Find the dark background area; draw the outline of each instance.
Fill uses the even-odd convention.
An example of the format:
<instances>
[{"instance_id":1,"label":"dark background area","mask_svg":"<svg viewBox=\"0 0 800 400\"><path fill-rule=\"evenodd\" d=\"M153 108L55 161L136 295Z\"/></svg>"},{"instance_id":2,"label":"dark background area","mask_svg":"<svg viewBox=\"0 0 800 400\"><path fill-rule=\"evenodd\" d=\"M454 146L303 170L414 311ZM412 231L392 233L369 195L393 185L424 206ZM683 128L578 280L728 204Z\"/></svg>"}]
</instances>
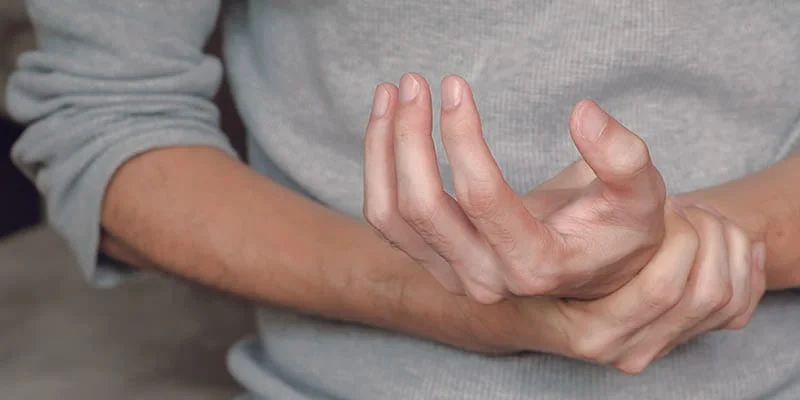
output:
<instances>
[{"instance_id":1,"label":"dark background area","mask_svg":"<svg viewBox=\"0 0 800 400\"><path fill-rule=\"evenodd\" d=\"M0 179L2 183L0 191L0 237L4 237L21 229L38 223L41 219L38 193L33 186L14 166L11 162L9 155L12 145L23 131L21 127L3 118L0 118L0 161Z\"/></svg>"}]
</instances>

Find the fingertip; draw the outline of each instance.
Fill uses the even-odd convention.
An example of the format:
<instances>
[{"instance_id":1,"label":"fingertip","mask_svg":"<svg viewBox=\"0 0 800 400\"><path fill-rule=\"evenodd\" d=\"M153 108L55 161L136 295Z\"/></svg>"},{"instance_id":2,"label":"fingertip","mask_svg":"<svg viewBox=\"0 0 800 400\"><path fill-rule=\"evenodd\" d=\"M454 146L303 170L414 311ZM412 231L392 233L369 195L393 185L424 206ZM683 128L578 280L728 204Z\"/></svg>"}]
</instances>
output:
<instances>
[{"instance_id":1,"label":"fingertip","mask_svg":"<svg viewBox=\"0 0 800 400\"><path fill-rule=\"evenodd\" d=\"M399 88L399 98L401 103L407 103L409 104L413 102L418 98L421 91L422 83L424 80L418 75L411 73L406 73L401 76Z\"/></svg>"},{"instance_id":2,"label":"fingertip","mask_svg":"<svg viewBox=\"0 0 800 400\"><path fill-rule=\"evenodd\" d=\"M395 86L389 83L384 82L377 85L374 90L371 114L372 118L381 118L387 115L390 109L397 90Z\"/></svg>"},{"instance_id":3,"label":"fingertip","mask_svg":"<svg viewBox=\"0 0 800 400\"><path fill-rule=\"evenodd\" d=\"M398 91L398 86L390 82L381 82L376 86L376 90L381 89L385 90L391 95L396 95Z\"/></svg>"},{"instance_id":4,"label":"fingertip","mask_svg":"<svg viewBox=\"0 0 800 400\"><path fill-rule=\"evenodd\" d=\"M402 90L402 82L405 80L411 79L414 83L418 84L420 89L425 90L429 90L429 84L427 80L424 76L417 72L405 72L401 77L399 86Z\"/></svg>"},{"instance_id":5,"label":"fingertip","mask_svg":"<svg viewBox=\"0 0 800 400\"><path fill-rule=\"evenodd\" d=\"M576 127L585 108L594 106L599 107L595 101L589 98L584 98L575 104L570 114L570 122L576 124Z\"/></svg>"},{"instance_id":6,"label":"fingertip","mask_svg":"<svg viewBox=\"0 0 800 400\"><path fill-rule=\"evenodd\" d=\"M456 83L460 85L468 86L468 84L465 78L464 79L461 75L455 74L446 74L442 79L441 83L443 84L447 81L455 82Z\"/></svg>"},{"instance_id":7,"label":"fingertip","mask_svg":"<svg viewBox=\"0 0 800 400\"><path fill-rule=\"evenodd\" d=\"M590 99L584 99L577 103L574 108L570 120L572 134L580 139L586 140L592 143L597 142L603 135L606 132L610 117L596 102Z\"/></svg>"},{"instance_id":8,"label":"fingertip","mask_svg":"<svg viewBox=\"0 0 800 400\"><path fill-rule=\"evenodd\" d=\"M417 80L422 84L427 84L427 81L423 75L418 72L412 71L404 73L401 77L401 80L403 76L409 76Z\"/></svg>"},{"instance_id":9,"label":"fingertip","mask_svg":"<svg viewBox=\"0 0 800 400\"><path fill-rule=\"evenodd\" d=\"M663 182L659 173L643 173L653 168L649 150L643 139L632 132L622 125L592 100L586 99L575 105L570 121L570 134L577 149L587 164L604 183L629 189L637 186L644 190L655 190L662 191Z\"/></svg>"},{"instance_id":10,"label":"fingertip","mask_svg":"<svg viewBox=\"0 0 800 400\"><path fill-rule=\"evenodd\" d=\"M454 75L448 75L443 78L441 82L441 106L442 112L452 111L456 109L461 105L464 92L464 84L458 76Z\"/></svg>"}]
</instances>

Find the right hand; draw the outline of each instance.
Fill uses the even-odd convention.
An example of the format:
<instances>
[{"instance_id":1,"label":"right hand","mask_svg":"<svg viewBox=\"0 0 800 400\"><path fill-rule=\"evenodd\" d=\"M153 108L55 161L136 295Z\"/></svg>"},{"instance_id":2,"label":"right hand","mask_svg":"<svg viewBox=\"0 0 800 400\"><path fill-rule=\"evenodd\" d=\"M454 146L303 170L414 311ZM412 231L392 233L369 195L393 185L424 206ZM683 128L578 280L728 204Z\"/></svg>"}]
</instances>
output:
<instances>
[{"instance_id":1,"label":"right hand","mask_svg":"<svg viewBox=\"0 0 800 400\"><path fill-rule=\"evenodd\" d=\"M601 364L607 364L627 373L641 373L653 360L663 357L675 347L709 331L721 329L740 329L747 325L765 291L764 254L763 244L752 245L746 233L731 221L706 207L667 207L665 240L650 262L631 281L609 296L591 301L544 298L520 298L490 306L473 303L468 307L478 337L490 338L489 342L507 350L548 352Z\"/></svg>"},{"instance_id":2,"label":"right hand","mask_svg":"<svg viewBox=\"0 0 800 400\"><path fill-rule=\"evenodd\" d=\"M545 191L538 188L523 196L516 194L506 181L483 136L480 117L469 86L462 78L451 76L444 79L442 85L441 135L452 169L455 188L455 199L444 191L431 132L432 110L430 90L424 79L416 74L404 74L399 88L385 83L376 89L372 115L365 138L364 177L364 216L379 235L428 270L448 291L467 295L482 303L493 303L505 298L542 295L588 299L599 298L612 293L635 276L659 248L664 237L665 185L659 172L652 162L645 142L616 121L591 100L578 103L571 117L570 134L583 159L546 184L557 189Z\"/></svg>"}]
</instances>

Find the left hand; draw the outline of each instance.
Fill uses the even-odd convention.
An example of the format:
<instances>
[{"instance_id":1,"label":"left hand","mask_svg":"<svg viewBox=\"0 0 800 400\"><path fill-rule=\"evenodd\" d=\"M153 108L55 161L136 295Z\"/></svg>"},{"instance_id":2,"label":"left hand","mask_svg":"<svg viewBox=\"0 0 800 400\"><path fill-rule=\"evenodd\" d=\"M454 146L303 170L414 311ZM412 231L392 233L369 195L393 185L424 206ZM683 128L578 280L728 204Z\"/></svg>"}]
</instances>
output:
<instances>
[{"instance_id":1,"label":"left hand","mask_svg":"<svg viewBox=\"0 0 800 400\"><path fill-rule=\"evenodd\" d=\"M598 298L613 292L634 277L655 253L664 237L665 189L661 176L652 163L645 143L590 101L578 103L571 119L570 133L583 159L524 197L517 196L505 181L482 136L480 119L468 85L460 77L447 77L443 82L442 136L454 175L456 200L443 191L431 134L431 108L430 91L424 79L417 75L405 74L399 92L393 85L385 84L377 87L373 112L365 140L365 217L378 233L430 271L449 291L467 294L483 304L518 295L549 295L578 298Z\"/></svg>"},{"instance_id":2,"label":"left hand","mask_svg":"<svg viewBox=\"0 0 800 400\"><path fill-rule=\"evenodd\" d=\"M752 317L765 289L765 255L763 243L752 245L747 233L733 222L712 209L696 206L674 208L666 222L667 235L659 251L632 280L610 295L594 300L571 300L548 297L518 298L490 306L473 305L468 313L478 318L473 331L475 336L486 336L509 348L554 353L599 364L608 364L627 373L638 373L655 360L664 356L677 346L710 331L744 328Z\"/></svg>"}]
</instances>

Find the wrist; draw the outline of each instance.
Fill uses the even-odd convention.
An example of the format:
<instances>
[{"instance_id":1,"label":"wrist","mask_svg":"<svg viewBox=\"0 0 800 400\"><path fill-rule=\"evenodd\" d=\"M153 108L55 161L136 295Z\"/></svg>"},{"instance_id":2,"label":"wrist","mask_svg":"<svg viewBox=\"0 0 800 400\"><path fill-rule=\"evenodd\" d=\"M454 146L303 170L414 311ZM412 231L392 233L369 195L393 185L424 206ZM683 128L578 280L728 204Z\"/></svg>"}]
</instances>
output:
<instances>
[{"instance_id":1,"label":"wrist","mask_svg":"<svg viewBox=\"0 0 800 400\"><path fill-rule=\"evenodd\" d=\"M491 355L509 354L523 350L514 344L514 337L511 333L518 322L509 316L507 302L490 305L484 305L476 302L465 296L455 295L446 291L428 272L423 270L406 256L398 251L401 255L404 270L413 271L404 277L404 282L385 286L382 293L390 293L389 298L395 299L387 310L391 313L383 313L377 317L389 317L385 322L393 330L428 338L465 351Z\"/></svg>"},{"instance_id":2,"label":"wrist","mask_svg":"<svg viewBox=\"0 0 800 400\"><path fill-rule=\"evenodd\" d=\"M678 198L685 203L708 205L716 209L747 232L753 243L764 242L767 249L766 263L767 285L768 290L777 290L793 287L800 287L800 250L796 245L800 232L797 217L800 213L800 191L797 184L791 183L795 178L800 165L800 157L791 157L773 166L750 176L718 186L679 195Z\"/></svg>"},{"instance_id":3,"label":"wrist","mask_svg":"<svg viewBox=\"0 0 800 400\"><path fill-rule=\"evenodd\" d=\"M758 207L736 201L747 195L736 196L737 189L734 182L730 188L722 186L702 189L672 196L678 204L687 205L698 205L712 208L735 223L746 232L753 243L766 241L771 223L767 213L759 212Z\"/></svg>"},{"instance_id":4,"label":"wrist","mask_svg":"<svg viewBox=\"0 0 800 400\"><path fill-rule=\"evenodd\" d=\"M490 305L482 304L463 296L459 304L459 314L465 327L464 331L473 345L473 351L489 355L506 355L518 353L530 350L525 344L521 323L523 319L521 315L515 315L513 303L516 300L508 300Z\"/></svg>"},{"instance_id":5,"label":"wrist","mask_svg":"<svg viewBox=\"0 0 800 400\"><path fill-rule=\"evenodd\" d=\"M546 297L521 297L507 300L487 306L465 298L461 311L467 323L474 341L482 346L480 352L488 354L501 355L515 354L525 352L540 352L552 354L564 354L566 324L560 306L562 300Z\"/></svg>"}]
</instances>

